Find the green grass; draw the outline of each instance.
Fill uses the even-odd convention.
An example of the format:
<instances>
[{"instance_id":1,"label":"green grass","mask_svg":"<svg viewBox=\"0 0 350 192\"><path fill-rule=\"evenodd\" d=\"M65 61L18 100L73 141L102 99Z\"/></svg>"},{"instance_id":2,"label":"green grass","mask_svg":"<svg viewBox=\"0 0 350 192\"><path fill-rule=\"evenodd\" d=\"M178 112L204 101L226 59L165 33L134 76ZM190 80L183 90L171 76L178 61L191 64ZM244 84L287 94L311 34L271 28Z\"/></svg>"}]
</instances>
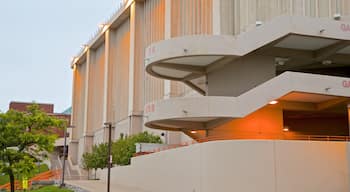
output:
<instances>
[{"instance_id":1,"label":"green grass","mask_svg":"<svg viewBox=\"0 0 350 192\"><path fill-rule=\"evenodd\" d=\"M44 186L46 187L42 187L38 189L32 190L30 191L33 192L73 192L72 190L66 189L62 189L56 186Z\"/></svg>"},{"instance_id":2,"label":"green grass","mask_svg":"<svg viewBox=\"0 0 350 192\"><path fill-rule=\"evenodd\" d=\"M41 173L45 172L49 170L47 165L45 164L41 164L41 165L36 168L38 169L33 170L33 171L29 176L29 178L31 178L40 173ZM9 177L6 173L5 175L0 175L0 185L1 185L5 184L9 182ZM21 176L15 176L16 179L21 179Z\"/></svg>"}]
</instances>

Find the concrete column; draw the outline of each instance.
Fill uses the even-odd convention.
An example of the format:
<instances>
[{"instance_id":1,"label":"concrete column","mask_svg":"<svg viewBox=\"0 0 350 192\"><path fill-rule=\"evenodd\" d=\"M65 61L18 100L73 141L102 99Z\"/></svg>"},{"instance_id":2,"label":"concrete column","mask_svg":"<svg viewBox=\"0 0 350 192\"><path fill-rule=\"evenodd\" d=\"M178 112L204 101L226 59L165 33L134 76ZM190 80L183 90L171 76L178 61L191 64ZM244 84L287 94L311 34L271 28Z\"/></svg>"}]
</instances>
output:
<instances>
[{"instance_id":1,"label":"concrete column","mask_svg":"<svg viewBox=\"0 0 350 192\"><path fill-rule=\"evenodd\" d=\"M220 0L213 0L212 3L213 3L212 8L213 9L212 12L212 18L213 16L212 21L213 22L212 25L213 29L212 30L214 35L220 35L221 33L221 24L220 11L221 13L220 8L220 4L221 4Z\"/></svg>"},{"instance_id":2,"label":"concrete column","mask_svg":"<svg viewBox=\"0 0 350 192\"><path fill-rule=\"evenodd\" d=\"M78 164L80 164L82 154L86 152L87 152L91 151L93 138L92 130L89 130L88 122L89 102L89 91L90 71L90 66L94 60L94 51L89 48L86 53L86 72L85 83L84 98L85 96L84 103L84 109L83 128L83 134L81 138L79 139L78 150L78 156L77 161L78 159ZM84 147L79 147L79 146L83 146Z\"/></svg>"},{"instance_id":3,"label":"concrete column","mask_svg":"<svg viewBox=\"0 0 350 192\"><path fill-rule=\"evenodd\" d=\"M144 10L143 3L134 1L131 5L130 10L130 47L129 84L129 95L128 114L130 118L129 127L129 133L134 134L142 131L142 124L144 101L143 102L144 95L143 91L144 83L144 49L143 40Z\"/></svg>"},{"instance_id":4,"label":"concrete column","mask_svg":"<svg viewBox=\"0 0 350 192\"><path fill-rule=\"evenodd\" d=\"M77 66L74 66L73 71L73 75L72 92L72 101L71 106L72 108L71 113L71 117L70 119L71 125L75 125L76 123L76 117L74 113L76 106L77 101L76 98L76 93L75 93L77 89L76 82L77 84L76 80ZM70 135L70 139L77 139L78 135L77 134L77 129L73 129Z\"/></svg>"},{"instance_id":5,"label":"concrete column","mask_svg":"<svg viewBox=\"0 0 350 192\"><path fill-rule=\"evenodd\" d=\"M85 80L84 101L84 111L83 126L83 137L88 131L87 125L88 109L88 96L89 90L89 75L90 77L89 67L92 61L91 55L91 51L89 48L86 53L86 73Z\"/></svg>"},{"instance_id":6,"label":"concrete column","mask_svg":"<svg viewBox=\"0 0 350 192\"><path fill-rule=\"evenodd\" d=\"M108 74L110 62L110 43L111 45L110 38L110 29L109 29L105 31L105 54L104 73L104 91L103 98L103 118L102 116L103 121L102 121L103 123L107 122L112 121L107 117L108 107L108 78L109 80ZM102 123L101 127L104 127L103 130L104 134L103 138L103 142L107 142L108 140L108 128L107 130Z\"/></svg>"},{"instance_id":7,"label":"concrete column","mask_svg":"<svg viewBox=\"0 0 350 192\"><path fill-rule=\"evenodd\" d=\"M68 151L68 155L71 161L74 165L78 164L78 140L71 140L69 144Z\"/></svg>"},{"instance_id":8,"label":"concrete column","mask_svg":"<svg viewBox=\"0 0 350 192\"><path fill-rule=\"evenodd\" d=\"M105 33L105 56L104 73L104 82L103 87L104 85L103 98L103 122L105 122L110 121L107 119L108 101L108 79L109 63L110 45L110 30L107 30Z\"/></svg>"}]
</instances>

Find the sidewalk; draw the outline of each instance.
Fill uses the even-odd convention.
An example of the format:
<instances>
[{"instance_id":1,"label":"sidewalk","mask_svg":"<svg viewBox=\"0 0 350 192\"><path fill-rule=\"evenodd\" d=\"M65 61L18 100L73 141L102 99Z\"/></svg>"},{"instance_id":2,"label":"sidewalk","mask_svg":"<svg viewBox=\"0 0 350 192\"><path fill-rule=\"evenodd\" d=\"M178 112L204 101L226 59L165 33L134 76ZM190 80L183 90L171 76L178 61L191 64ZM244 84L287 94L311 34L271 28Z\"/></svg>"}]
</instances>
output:
<instances>
[{"instance_id":1,"label":"sidewalk","mask_svg":"<svg viewBox=\"0 0 350 192\"><path fill-rule=\"evenodd\" d=\"M107 191L107 185L106 181L96 180L66 180L65 183L79 187L90 192L100 192ZM115 183L111 182L110 192L147 192L139 189L137 189L114 184Z\"/></svg>"}]
</instances>

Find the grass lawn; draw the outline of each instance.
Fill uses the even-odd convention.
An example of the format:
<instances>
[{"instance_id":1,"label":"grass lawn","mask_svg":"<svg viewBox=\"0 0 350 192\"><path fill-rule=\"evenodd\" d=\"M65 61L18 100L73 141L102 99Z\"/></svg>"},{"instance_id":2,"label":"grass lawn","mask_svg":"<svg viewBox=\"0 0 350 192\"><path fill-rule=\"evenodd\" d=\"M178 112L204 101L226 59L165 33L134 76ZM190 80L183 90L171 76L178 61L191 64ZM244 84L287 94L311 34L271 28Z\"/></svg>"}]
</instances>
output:
<instances>
[{"instance_id":1,"label":"grass lawn","mask_svg":"<svg viewBox=\"0 0 350 192\"><path fill-rule=\"evenodd\" d=\"M33 172L29 175L29 179L30 178L40 173L41 173L45 172L49 170L47 165L45 164L41 164L41 165L36 168L38 169L33 170ZM9 182L9 176L5 174L6 175L0 175L0 185L1 185L5 184ZM16 176L14 177L17 179L20 179L21 177L16 178L18 177Z\"/></svg>"},{"instance_id":2,"label":"grass lawn","mask_svg":"<svg viewBox=\"0 0 350 192\"><path fill-rule=\"evenodd\" d=\"M56 186L46 186L35 190L31 190L31 192L73 192L72 190L66 189L62 189Z\"/></svg>"}]
</instances>

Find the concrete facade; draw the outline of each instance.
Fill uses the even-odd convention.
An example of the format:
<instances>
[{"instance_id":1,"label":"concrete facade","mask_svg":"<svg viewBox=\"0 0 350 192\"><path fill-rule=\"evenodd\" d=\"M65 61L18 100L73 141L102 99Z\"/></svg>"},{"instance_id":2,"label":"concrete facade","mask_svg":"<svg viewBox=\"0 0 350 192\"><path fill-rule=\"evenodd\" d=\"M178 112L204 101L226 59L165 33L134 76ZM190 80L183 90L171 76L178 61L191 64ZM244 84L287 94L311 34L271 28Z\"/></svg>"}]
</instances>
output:
<instances>
[{"instance_id":1,"label":"concrete facade","mask_svg":"<svg viewBox=\"0 0 350 192\"><path fill-rule=\"evenodd\" d=\"M73 130L70 155L73 164L79 164L82 153L91 151L92 145L107 141L107 130L103 126L103 122L112 122L114 139L146 130L161 135L166 144L177 144L187 140L200 143L192 146L134 158L129 167L118 167L114 169L114 180L130 187L139 187L147 191L349 191L348 148L349 132L350 76L350 3L346 0L317 0L313 1L293 0L251 0L130 0L125 2L120 10L107 21L72 62L74 73L72 122L78 129ZM311 140L340 140L344 142L316 142ZM310 140L305 142L288 140Z\"/></svg>"},{"instance_id":2,"label":"concrete facade","mask_svg":"<svg viewBox=\"0 0 350 192\"><path fill-rule=\"evenodd\" d=\"M335 191L344 192L349 191L349 144L345 142L289 141L273 140L269 141L259 140L238 140L234 141L219 141L204 143L133 158L130 166L112 168L112 185L122 185L141 189L144 191L161 192L165 191L169 192L184 191L209 192L216 191L229 192L233 191L252 192L260 191L273 192L291 192L295 191L324 192ZM106 169L98 173L103 181L106 177Z\"/></svg>"}]
</instances>

